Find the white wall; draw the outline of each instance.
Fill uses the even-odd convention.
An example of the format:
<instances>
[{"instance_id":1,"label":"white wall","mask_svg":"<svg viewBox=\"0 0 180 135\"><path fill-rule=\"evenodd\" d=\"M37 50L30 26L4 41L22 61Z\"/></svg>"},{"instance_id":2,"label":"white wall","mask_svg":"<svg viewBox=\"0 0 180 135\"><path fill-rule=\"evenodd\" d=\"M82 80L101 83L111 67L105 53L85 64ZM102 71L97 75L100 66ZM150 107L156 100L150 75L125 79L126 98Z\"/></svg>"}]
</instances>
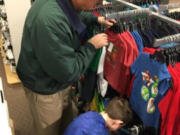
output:
<instances>
[{"instance_id":1,"label":"white wall","mask_svg":"<svg viewBox=\"0 0 180 135\"><path fill-rule=\"evenodd\" d=\"M6 11L7 13L7 18L10 31L11 38L11 42L13 47L13 50L15 58L16 63L17 63L19 56L21 44L21 40L22 36L23 28L26 16L27 13L31 5L30 0L4 0L5 4Z\"/></svg>"}]
</instances>

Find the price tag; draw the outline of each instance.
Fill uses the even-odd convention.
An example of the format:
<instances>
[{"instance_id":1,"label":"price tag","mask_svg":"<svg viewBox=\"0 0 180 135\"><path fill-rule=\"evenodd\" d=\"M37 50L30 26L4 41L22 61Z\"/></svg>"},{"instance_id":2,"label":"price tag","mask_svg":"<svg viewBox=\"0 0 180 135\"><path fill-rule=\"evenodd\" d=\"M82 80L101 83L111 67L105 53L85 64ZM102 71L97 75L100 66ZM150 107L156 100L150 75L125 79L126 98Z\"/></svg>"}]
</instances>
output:
<instances>
[{"instance_id":1,"label":"price tag","mask_svg":"<svg viewBox=\"0 0 180 135\"><path fill-rule=\"evenodd\" d=\"M108 51L111 52L112 52L114 45L112 42L109 42Z\"/></svg>"}]
</instances>

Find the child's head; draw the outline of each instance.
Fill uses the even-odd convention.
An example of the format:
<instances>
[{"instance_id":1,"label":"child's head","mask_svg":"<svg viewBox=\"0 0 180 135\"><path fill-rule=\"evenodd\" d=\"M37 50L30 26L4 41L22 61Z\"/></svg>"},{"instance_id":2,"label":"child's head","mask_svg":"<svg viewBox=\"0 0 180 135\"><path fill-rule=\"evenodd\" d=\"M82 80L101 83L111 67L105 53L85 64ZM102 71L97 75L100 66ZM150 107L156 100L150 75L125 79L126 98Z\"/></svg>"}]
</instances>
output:
<instances>
[{"instance_id":1,"label":"child's head","mask_svg":"<svg viewBox=\"0 0 180 135\"><path fill-rule=\"evenodd\" d=\"M104 114L105 112L108 116L108 119L105 119L107 128L110 130L116 130L120 128L131 121L132 117L132 111L129 104L127 100L126 100L122 98L116 97L112 99L105 108L104 110Z\"/></svg>"}]
</instances>

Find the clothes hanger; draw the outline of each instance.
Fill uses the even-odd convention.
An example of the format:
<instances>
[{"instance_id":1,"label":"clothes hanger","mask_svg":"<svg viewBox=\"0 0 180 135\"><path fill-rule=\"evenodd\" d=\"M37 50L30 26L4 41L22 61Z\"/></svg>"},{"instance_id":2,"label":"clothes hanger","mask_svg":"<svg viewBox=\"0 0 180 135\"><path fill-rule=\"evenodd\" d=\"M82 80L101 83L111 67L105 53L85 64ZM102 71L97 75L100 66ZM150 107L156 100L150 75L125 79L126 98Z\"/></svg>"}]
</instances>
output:
<instances>
[{"instance_id":1,"label":"clothes hanger","mask_svg":"<svg viewBox=\"0 0 180 135\"><path fill-rule=\"evenodd\" d=\"M176 45L176 46L163 49L164 50L156 51L154 54L150 55L150 58L152 58L162 63L166 63L166 65L172 64L173 67L175 64L175 63L180 62L180 57L179 59L180 55L180 45Z\"/></svg>"},{"instance_id":2,"label":"clothes hanger","mask_svg":"<svg viewBox=\"0 0 180 135\"><path fill-rule=\"evenodd\" d=\"M131 17L133 16L145 14L150 15L151 13L149 9L135 9L137 10L124 11L110 14L106 14L106 18L116 18L117 19Z\"/></svg>"}]
</instances>

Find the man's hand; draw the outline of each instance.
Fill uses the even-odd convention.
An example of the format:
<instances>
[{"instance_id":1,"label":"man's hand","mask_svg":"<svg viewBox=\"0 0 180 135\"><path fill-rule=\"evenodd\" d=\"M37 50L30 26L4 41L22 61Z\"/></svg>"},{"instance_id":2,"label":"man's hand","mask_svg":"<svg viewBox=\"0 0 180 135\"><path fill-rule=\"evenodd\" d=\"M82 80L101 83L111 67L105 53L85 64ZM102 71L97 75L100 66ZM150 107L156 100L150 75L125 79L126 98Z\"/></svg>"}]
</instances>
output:
<instances>
[{"instance_id":1,"label":"man's hand","mask_svg":"<svg viewBox=\"0 0 180 135\"><path fill-rule=\"evenodd\" d=\"M98 18L98 23L100 24L104 24L108 26L109 27L114 26L112 25L117 22L116 21L115 19L105 19L105 17L101 16L99 17Z\"/></svg>"},{"instance_id":2,"label":"man's hand","mask_svg":"<svg viewBox=\"0 0 180 135\"><path fill-rule=\"evenodd\" d=\"M90 43L97 49L102 48L100 47L107 46L108 45L108 41L107 36L105 33L99 33L101 34L97 34L87 41Z\"/></svg>"}]
</instances>

